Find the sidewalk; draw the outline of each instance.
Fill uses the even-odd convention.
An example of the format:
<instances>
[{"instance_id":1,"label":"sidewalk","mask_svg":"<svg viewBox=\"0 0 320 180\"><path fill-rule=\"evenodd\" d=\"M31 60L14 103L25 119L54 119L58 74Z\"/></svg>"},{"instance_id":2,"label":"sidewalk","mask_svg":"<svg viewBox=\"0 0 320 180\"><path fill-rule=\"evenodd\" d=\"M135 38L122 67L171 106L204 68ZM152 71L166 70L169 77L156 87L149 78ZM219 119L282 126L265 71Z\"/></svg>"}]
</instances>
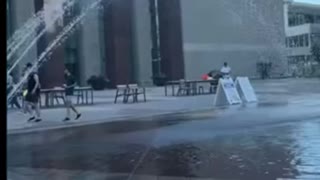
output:
<instances>
[{"instance_id":1,"label":"sidewalk","mask_svg":"<svg viewBox=\"0 0 320 180\"><path fill-rule=\"evenodd\" d=\"M110 173L108 174L96 171L90 170L85 171L73 170L52 169L34 168L10 168L8 173L11 178L14 179L22 179L26 180L41 179L50 179L51 177L55 177L55 179L128 179L131 177L130 179L139 180L218 180L220 179L210 178L206 178L172 177L163 176L141 175L135 175L123 173Z\"/></svg>"},{"instance_id":2,"label":"sidewalk","mask_svg":"<svg viewBox=\"0 0 320 180\"><path fill-rule=\"evenodd\" d=\"M76 121L62 122L66 113L64 108L44 109L42 111L43 122L37 123L27 123L28 116L24 115L23 113L12 110L8 112L7 128L10 133L11 130L26 129L30 129L57 128L65 126L70 126L113 121L116 119L122 118L126 119L130 117L143 117L183 111L198 110L208 107L212 107L213 97L215 96L211 95L188 97L165 97L164 94L163 88L154 87L152 88L147 88L147 101L145 104L142 100L138 103L132 104L133 103L123 104L120 100L117 104L113 104L115 92L114 90L98 91L94 91L94 97L95 105L81 106L77 107L82 114L81 120Z\"/></svg>"},{"instance_id":3,"label":"sidewalk","mask_svg":"<svg viewBox=\"0 0 320 180\"><path fill-rule=\"evenodd\" d=\"M126 120L129 118L139 118L183 112L206 110L214 108L213 105L214 95L208 95L185 97L180 97L164 96L164 91L163 87L152 87L147 89L147 103L141 102L137 104L123 104L120 100L118 104L113 104L115 92L114 90L98 91L94 92L94 98L95 104L90 106L83 106L77 107L83 115L79 121L62 122L65 115L65 108L47 109L42 110L42 115L43 121L39 123L27 123L28 116L24 115L23 113L12 110L8 111L7 125L8 133L15 133L57 128L68 127L107 122ZM320 86L317 79L299 80L294 79L290 80L282 80L269 80L265 81L257 80L252 81L260 103L268 103L275 104L279 103L286 104L297 104L302 102L319 103L316 99L320 99ZM312 85L312 88L307 88L308 92L306 92L305 85L308 86ZM317 87L313 85L317 83ZM291 89L296 88L295 91Z\"/></svg>"}]
</instances>

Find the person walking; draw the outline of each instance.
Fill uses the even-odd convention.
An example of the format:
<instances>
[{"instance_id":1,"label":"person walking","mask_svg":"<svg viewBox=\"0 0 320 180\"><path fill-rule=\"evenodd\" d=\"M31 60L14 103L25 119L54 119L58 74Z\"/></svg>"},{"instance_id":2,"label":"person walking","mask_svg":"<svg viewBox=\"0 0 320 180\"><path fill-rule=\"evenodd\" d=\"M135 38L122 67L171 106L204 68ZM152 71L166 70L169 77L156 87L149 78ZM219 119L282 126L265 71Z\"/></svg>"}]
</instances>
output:
<instances>
[{"instance_id":1,"label":"person walking","mask_svg":"<svg viewBox=\"0 0 320 180\"><path fill-rule=\"evenodd\" d=\"M38 122L42 121L41 117L40 116L40 107L39 103L40 97L40 88L41 88L38 74L36 73L38 72L31 72L28 77L27 84L27 93L25 98L27 111L28 111L31 117L28 120L28 122L33 121ZM27 74L29 72L32 67L32 64L30 63L29 62L26 66L27 70Z\"/></svg>"},{"instance_id":2,"label":"person walking","mask_svg":"<svg viewBox=\"0 0 320 180\"><path fill-rule=\"evenodd\" d=\"M7 96L14 88L14 84L15 86L12 74L11 73L7 75ZM21 109L21 106L19 102L18 101L17 95L15 93L12 97L12 98L9 104L13 107L14 106L15 106L19 109Z\"/></svg>"},{"instance_id":3,"label":"person walking","mask_svg":"<svg viewBox=\"0 0 320 180\"><path fill-rule=\"evenodd\" d=\"M27 83L28 82L23 82L22 87L22 103L23 113L26 114L28 113L28 110L26 100L26 96L28 92ZM24 77L27 72L28 68L25 66L22 72L21 79Z\"/></svg>"},{"instance_id":4,"label":"person walking","mask_svg":"<svg viewBox=\"0 0 320 180\"><path fill-rule=\"evenodd\" d=\"M75 121L76 120L77 120L81 117L81 113L79 113L75 107L72 102L72 97L74 94L74 89L76 85L75 79L74 78L68 69L65 69L64 74L65 72L65 78L66 84L64 85L65 89L65 98L66 114L66 118L62 121L69 121L70 119L70 108L76 115Z\"/></svg>"}]
</instances>

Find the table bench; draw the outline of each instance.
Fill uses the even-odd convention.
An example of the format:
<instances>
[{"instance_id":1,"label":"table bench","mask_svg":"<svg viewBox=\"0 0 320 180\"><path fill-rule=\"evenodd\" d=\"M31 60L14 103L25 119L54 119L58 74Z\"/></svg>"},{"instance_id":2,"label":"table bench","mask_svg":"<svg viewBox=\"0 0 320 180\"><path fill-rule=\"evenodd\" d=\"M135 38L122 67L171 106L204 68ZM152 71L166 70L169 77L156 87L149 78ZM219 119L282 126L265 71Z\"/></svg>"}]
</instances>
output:
<instances>
[{"instance_id":1,"label":"table bench","mask_svg":"<svg viewBox=\"0 0 320 180\"><path fill-rule=\"evenodd\" d=\"M43 107L48 108L57 106L62 105L64 105L65 101L65 90L64 88L56 87L57 88L47 89L42 89L40 94L45 96L44 101L44 103L43 104L41 99L40 101L40 106ZM94 104L93 91L94 90L90 87L75 87L73 96L77 96L77 100L76 104L79 105L85 105ZM60 98L63 102L61 105L59 100ZM55 100L56 102L56 103L54 102Z\"/></svg>"},{"instance_id":2,"label":"table bench","mask_svg":"<svg viewBox=\"0 0 320 180\"><path fill-rule=\"evenodd\" d=\"M146 91L144 87L140 87L136 84L130 84L126 85L117 85L117 88L114 102L116 105L118 97L123 97L123 103L128 103L130 97L133 97L133 103L137 103L139 95L143 95L144 99L144 102L146 102Z\"/></svg>"},{"instance_id":3,"label":"table bench","mask_svg":"<svg viewBox=\"0 0 320 180\"><path fill-rule=\"evenodd\" d=\"M215 93L215 90L218 84L218 80L214 79L212 80L188 80L170 81L166 82L164 86L165 96L168 96L168 86L171 86L172 96L187 95L194 95L211 94ZM200 84L206 84L209 83L210 85L209 91L207 92L206 93L203 86L197 86ZM178 90L176 94L175 90L176 86L178 86Z\"/></svg>"}]
</instances>

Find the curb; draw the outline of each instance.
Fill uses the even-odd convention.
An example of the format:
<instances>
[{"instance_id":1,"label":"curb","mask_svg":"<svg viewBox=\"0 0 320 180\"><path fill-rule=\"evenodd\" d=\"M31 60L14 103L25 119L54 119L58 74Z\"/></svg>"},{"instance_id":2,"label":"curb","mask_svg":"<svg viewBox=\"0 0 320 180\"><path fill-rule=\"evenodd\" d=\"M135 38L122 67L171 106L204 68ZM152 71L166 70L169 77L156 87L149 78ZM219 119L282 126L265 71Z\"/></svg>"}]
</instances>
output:
<instances>
[{"instance_id":1,"label":"curb","mask_svg":"<svg viewBox=\"0 0 320 180\"><path fill-rule=\"evenodd\" d=\"M64 129L82 127L91 125L104 124L115 122L130 121L141 119L141 121L145 121L147 119L156 117L159 118L163 116L167 116L174 115L189 113L203 112L224 108L222 107L212 107L208 108L204 108L195 110L183 110L171 112L167 112L152 114L137 116L133 116L135 117L128 115L126 116L109 118L99 119L92 121L83 122L79 121L75 123L69 124L53 125L55 126L45 127L30 128L18 129L8 130L6 135L16 135L30 133L34 133L51 130L60 130Z\"/></svg>"}]
</instances>

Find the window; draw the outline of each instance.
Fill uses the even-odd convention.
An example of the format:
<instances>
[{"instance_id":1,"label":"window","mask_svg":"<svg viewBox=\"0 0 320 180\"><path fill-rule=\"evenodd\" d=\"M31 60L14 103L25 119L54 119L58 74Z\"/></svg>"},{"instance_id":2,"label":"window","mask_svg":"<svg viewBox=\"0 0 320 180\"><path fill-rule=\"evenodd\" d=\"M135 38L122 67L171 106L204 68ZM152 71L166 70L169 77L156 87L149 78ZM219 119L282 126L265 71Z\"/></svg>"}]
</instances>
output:
<instances>
[{"instance_id":1,"label":"window","mask_svg":"<svg viewBox=\"0 0 320 180\"><path fill-rule=\"evenodd\" d=\"M303 35L305 36L305 46L308 47L309 47L309 35L307 34Z\"/></svg>"},{"instance_id":2,"label":"window","mask_svg":"<svg viewBox=\"0 0 320 180\"><path fill-rule=\"evenodd\" d=\"M304 45L304 35L300 35L299 37L298 35L298 47L303 47Z\"/></svg>"},{"instance_id":3,"label":"window","mask_svg":"<svg viewBox=\"0 0 320 180\"><path fill-rule=\"evenodd\" d=\"M294 41L293 46L294 47L298 47L298 37L296 36L293 37L293 43Z\"/></svg>"},{"instance_id":4,"label":"window","mask_svg":"<svg viewBox=\"0 0 320 180\"><path fill-rule=\"evenodd\" d=\"M315 23L319 23L320 25L320 15L319 15L315 17Z\"/></svg>"},{"instance_id":5,"label":"window","mask_svg":"<svg viewBox=\"0 0 320 180\"><path fill-rule=\"evenodd\" d=\"M320 22L320 17L309 14L295 13L289 13L288 18L289 27L290 26L294 26L301 25L307 23L315 23L317 20L319 24Z\"/></svg>"},{"instance_id":6,"label":"window","mask_svg":"<svg viewBox=\"0 0 320 180\"><path fill-rule=\"evenodd\" d=\"M303 34L303 35L288 37L286 39L286 46L289 47L293 48L294 47L308 47L310 43L309 39L309 35L307 34Z\"/></svg>"},{"instance_id":7,"label":"window","mask_svg":"<svg viewBox=\"0 0 320 180\"><path fill-rule=\"evenodd\" d=\"M295 46L294 44L294 40L293 37L290 37L289 39L289 43L290 43L289 47L291 47L291 48Z\"/></svg>"},{"instance_id":8,"label":"window","mask_svg":"<svg viewBox=\"0 0 320 180\"><path fill-rule=\"evenodd\" d=\"M297 17L296 25L299 25L303 23L304 16L302 14L298 14Z\"/></svg>"},{"instance_id":9,"label":"window","mask_svg":"<svg viewBox=\"0 0 320 180\"><path fill-rule=\"evenodd\" d=\"M290 26L294 26L295 24L295 14L291 13L289 13L289 21L288 19L289 23L288 21L289 25Z\"/></svg>"},{"instance_id":10,"label":"window","mask_svg":"<svg viewBox=\"0 0 320 180\"><path fill-rule=\"evenodd\" d=\"M305 15L305 22L308 23L314 23L314 16L312 15Z\"/></svg>"}]
</instances>

